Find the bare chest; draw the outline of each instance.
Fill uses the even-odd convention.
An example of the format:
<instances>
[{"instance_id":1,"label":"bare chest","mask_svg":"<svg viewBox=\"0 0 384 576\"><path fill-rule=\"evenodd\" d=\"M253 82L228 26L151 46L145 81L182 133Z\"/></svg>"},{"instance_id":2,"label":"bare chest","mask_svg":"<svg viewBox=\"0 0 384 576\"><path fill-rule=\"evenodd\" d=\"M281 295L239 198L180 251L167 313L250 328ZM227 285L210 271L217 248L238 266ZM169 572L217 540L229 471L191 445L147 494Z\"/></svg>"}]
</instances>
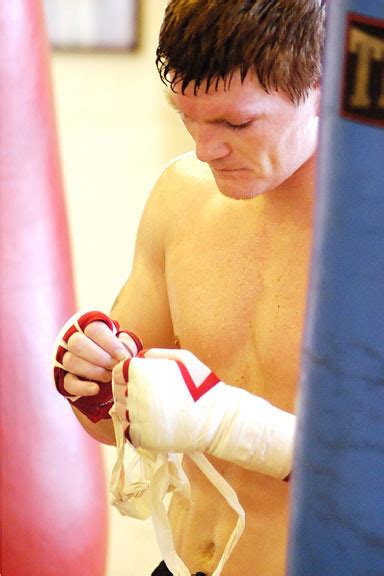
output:
<instances>
[{"instance_id":1,"label":"bare chest","mask_svg":"<svg viewBox=\"0 0 384 576\"><path fill-rule=\"evenodd\" d=\"M226 382L263 395L277 405L292 411L298 376L301 340L305 307L310 239L308 230L289 222L268 223L257 212L249 214L241 209L236 211L218 210L209 211L190 223L169 247L166 260L167 287L174 330L181 347L189 348Z\"/></svg>"}]
</instances>

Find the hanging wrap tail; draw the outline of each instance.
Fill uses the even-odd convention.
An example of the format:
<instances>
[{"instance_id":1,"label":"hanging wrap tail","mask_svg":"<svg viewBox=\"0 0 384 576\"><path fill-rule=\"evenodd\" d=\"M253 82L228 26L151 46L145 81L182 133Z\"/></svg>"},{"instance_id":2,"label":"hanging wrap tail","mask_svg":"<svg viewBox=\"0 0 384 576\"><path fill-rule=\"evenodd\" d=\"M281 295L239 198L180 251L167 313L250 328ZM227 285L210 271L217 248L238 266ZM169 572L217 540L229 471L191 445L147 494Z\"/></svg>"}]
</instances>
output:
<instances>
[{"instance_id":1,"label":"hanging wrap tail","mask_svg":"<svg viewBox=\"0 0 384 576\"><path fill-rule=\"evenodd\" d=\"M117 455L110 482L110 491L113 497L112 504L124 515L139 519L146 519L152 517L159 548L167 566L174 576L190 576L190 572L176 552L171 528L166 510L165 497L169 492L177 492L191 502L191 490L189 481L182 466L182 455L173 453L156 453L140 449L136 450L126 441L122 424L112 408L110 412L114 428L117 448ZM237 543L245 527L245 513L234 490L218 472L203 454L198 452L188 453L189 457L217 489L238 516L237 522L228 540L219 562L212 576L220 576L224 566ZM129 457L125 456L129 451Z\"/></svg>"}]
</instances>

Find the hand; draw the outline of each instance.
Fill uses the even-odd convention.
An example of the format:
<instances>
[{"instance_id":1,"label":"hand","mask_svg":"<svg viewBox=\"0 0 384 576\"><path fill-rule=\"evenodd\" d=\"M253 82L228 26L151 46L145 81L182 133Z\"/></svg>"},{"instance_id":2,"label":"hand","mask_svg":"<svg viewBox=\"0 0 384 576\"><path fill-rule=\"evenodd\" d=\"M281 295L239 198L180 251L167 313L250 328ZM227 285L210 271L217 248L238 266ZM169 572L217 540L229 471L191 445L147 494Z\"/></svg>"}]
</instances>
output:
<instances>
[{"instance_id":1,"label":"hand","mask_svg":"<svg viewBox=\"0 0 384 576\"><path fill-rule=\"evenodd\" d=\"M188 350L173 350L151 349L135 358L129 358L119 363L113 370L115 409L118 416L124 423L126 436L135 448L139 447L156 452L206 452L249 469L256 470L277 478L286 478L291 471L295 417L273 406L265 400L242 389L225 384Z\"/></svg>"},{"instance_id":2,"label":"hand","mask_svg":"<svg viewBox=\"0 0 384 576\"><path fill-rule=\"evenodd\" d=\"M111 385L113 367L122 359L135 355L142 347L140 340L132 333L119 331L119 324L101 312L92 311L81 315L77 313L67 322L60 332L54 348L54 380L58 391L67 398L82 412L95 422L102 418L108 417L108 413L113 403Z\"/></svg>"}]
</instances>

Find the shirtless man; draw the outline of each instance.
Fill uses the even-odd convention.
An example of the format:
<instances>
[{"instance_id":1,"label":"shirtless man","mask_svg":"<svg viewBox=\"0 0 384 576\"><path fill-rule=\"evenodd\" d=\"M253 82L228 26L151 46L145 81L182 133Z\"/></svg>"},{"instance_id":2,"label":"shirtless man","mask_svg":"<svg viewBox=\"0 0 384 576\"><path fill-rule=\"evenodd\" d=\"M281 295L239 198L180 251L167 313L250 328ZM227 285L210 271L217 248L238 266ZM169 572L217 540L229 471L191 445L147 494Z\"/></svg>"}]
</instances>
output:
<instances>
[{"instance_id":1,"label":"shirtless man","mask_svg":"<svg viewBox=\"0 0 384 576\"><path fill-rule=\"evenodd\" d=\"M284 414L294 412L297 389L311 239L320 72L325 10L322 0L193 0L170 0L160 35L157 63L170 100L194 140L197 154L181 157L163 173L150 196L139 227L132 271L113 307L110 317L141 338L145 348L186 348L229 385L247 390L254 397L262 397ZM209 459L235 490L246 513L246 529L224 569L224 576L283 576L286 553L289 483L252 465L235 463L236 453L218 458L212 450ZM233 512L186 454L183 464L193 490L193 504L187 508L176 495L171 502L169 513L177 551L192 573L213 574L236 519ZM83 397L72 403L74 412L87 431L97 440L110 444L115 442L111 420L104 418L94 422L76 407L78 401L91 401L100 390L110 390L111 369L128 354L122 343L126 335L115 336L105 323L94 321L68 338L62 354L61 393ZM153 574L170 574L164 565Z\"/></svg>"}]
</instances>

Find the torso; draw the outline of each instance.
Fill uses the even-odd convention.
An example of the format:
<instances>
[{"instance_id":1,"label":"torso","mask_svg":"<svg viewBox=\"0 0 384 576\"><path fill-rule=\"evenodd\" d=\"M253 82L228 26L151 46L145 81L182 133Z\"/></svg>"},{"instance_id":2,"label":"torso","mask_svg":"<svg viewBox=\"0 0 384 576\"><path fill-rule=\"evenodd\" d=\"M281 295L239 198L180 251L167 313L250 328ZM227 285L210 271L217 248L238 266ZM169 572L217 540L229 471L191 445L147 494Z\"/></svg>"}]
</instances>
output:
<instances>
[{"instance_id":1,"label":"torso","mask_svg":"<svg viewBox=\"0 0 384 576\"><path fill-rule=\"evenodd\" d=\"M174 190L175 203L180 202L178 219L170 222L165 251L165 267L168 295L174 330L181 347L190 349L227 383L244 388L265 398L279 408L294 412L299 370L301 337L304 317L310 247L311 215L310 201L274 198L273 193L242 201L227 199L220 194L206 169L191 158L186 161L186 169L195 175L183 179L179 198ZM226 462L211 459L216 467L236 491L246 514L246 530L223 571L223 576L283 576L287 537L289 486L284 482L242 469ZM192 484L193 502L189 507L174 498L170 510L177 551L193 572L200 571L211 574L216 566L237 518L218 493L186 456L185 467ZM307 195L307 191L297 191L298 197Z\"/></svg>"}]
</instances>

